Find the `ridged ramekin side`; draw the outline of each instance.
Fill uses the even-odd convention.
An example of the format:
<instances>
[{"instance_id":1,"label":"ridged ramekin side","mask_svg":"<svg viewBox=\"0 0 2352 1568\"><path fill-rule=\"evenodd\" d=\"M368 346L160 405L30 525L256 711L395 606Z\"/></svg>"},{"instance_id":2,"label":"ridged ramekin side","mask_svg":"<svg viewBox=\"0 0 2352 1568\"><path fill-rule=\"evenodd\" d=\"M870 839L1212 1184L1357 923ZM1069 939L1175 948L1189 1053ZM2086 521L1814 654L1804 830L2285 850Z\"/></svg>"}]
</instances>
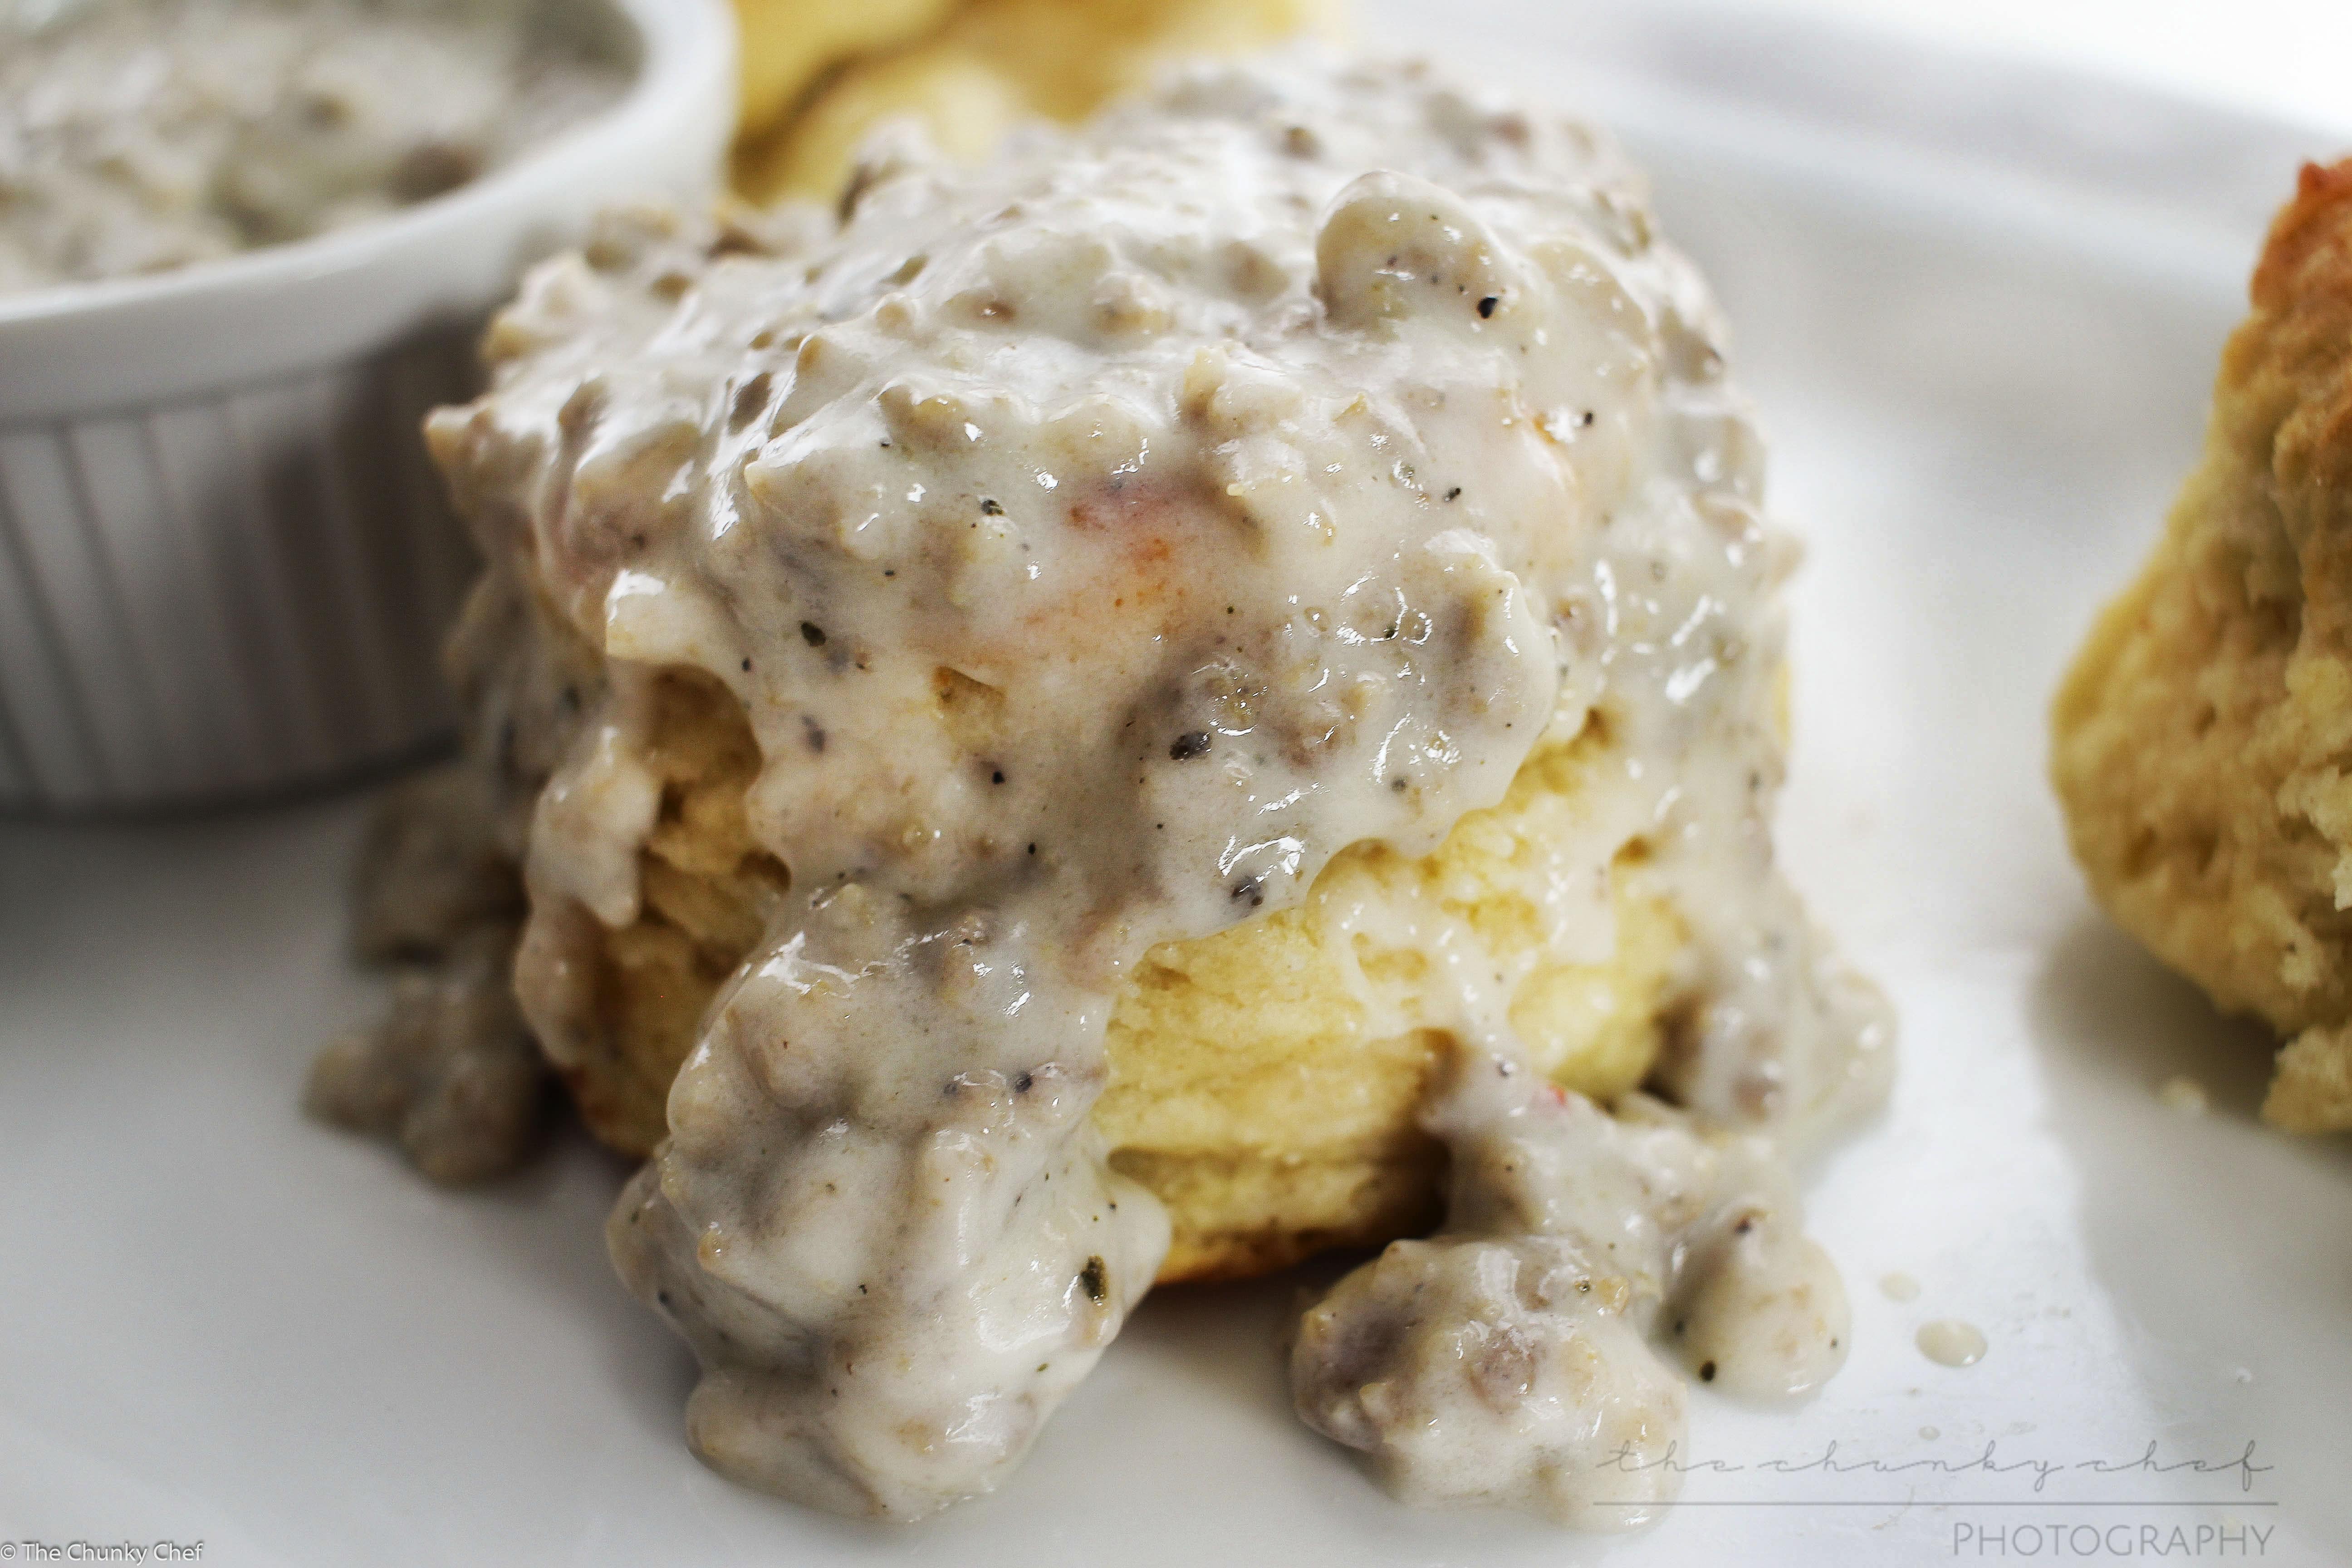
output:
<instances>
[{"instance_id":1,"label":"ridged ramekin side","mask_svg":"<svg viewBox=\"0 0 2352 1568\"><path fill-rule=\"evenodd\" d=\"M471 392L473 324L421 334L383 353L207 395L0 427L0 808L80 813L195 804L323 784L417 753L447 733L452 719L436 652L471 572L472 553L416 438L425 411Z\"/></svg>"},{"instance_id":2,"label":"ridged ramekin side","mask_svg":"<svg viewBox=\"0 0 2352 1568\"><path fill-rule=\"evenodd\" d=\"M469 575L471 557L422 447L419 426L428 407L471 394L476 334L529 263L578 239L600 207L645 198L699 204L715 191L734 123L735 26L727 0L575 0L565 14L632 62L636 79L615 107L468 185L383 218L170 272L0 295L0 811L91 815L257 800L364 773L428 748L452 721L436 649Z\"/></svg>"}]
</instances>

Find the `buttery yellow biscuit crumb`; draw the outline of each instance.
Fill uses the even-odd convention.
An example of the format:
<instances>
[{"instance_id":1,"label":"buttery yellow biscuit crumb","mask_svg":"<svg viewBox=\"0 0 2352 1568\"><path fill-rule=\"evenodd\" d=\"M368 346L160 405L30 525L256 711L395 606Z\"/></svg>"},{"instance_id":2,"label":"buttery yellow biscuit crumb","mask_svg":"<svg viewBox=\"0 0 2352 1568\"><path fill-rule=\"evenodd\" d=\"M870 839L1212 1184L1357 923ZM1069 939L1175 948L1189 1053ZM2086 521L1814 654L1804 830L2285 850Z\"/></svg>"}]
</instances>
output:
<instances>
[{"instance_id":1,"label":"buttery yellow biscuit crumb","mask_svg":"<svg viewBox=\"0 0 2352 1568\"><path fill-rule=\"evenodd\" d=\"M1638 890L1639 841L1628 841L1611 888L1615 952L1584 963L1564 955L1544 922L1550 846L1580 832L1584 776L1610 753L1607 726L1591 721L1573 736L1538 748L1496 807L1466 815L1434 852L1416 859L1362 845L1334 858L1303 904L1198 940L1154 948L1129 978L1108 1027L1111 1081L1094 1114L1118 1169L1151 1188L1170 1208L1175 1237L1162 1279L1220 1278L1261 1273L1333 1245L1377 1245L1436 1218L1441 1153L1414 1112L1450 1037L1444 1009L1461 988L1432 955L1468 956L1505 979L1495 1002L1552 1081L1608 1102L1637 1086L1658 1057L1668 983L1689 932L1664 900ZM643 1155L664 1136L666 1094L714 992L754 944L785 875L751 839L741 805L760 757L734 699L709 678L680 670L662 676L650 763L665 784L661 818L641 858L644 911L634 925L600 932L599 1009L604 1032L564 1071L584 1116L605 1142Z\"/></svg>"}]
</instances>

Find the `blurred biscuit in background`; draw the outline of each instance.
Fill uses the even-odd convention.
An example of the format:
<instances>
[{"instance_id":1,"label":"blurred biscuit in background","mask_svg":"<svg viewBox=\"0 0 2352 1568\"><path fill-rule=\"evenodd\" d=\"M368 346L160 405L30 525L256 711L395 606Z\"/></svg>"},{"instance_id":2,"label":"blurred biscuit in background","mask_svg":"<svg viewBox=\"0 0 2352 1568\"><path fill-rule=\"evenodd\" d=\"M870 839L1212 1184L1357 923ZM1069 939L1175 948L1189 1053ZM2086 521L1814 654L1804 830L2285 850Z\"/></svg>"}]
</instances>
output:
<instances>
[{"instance_id":1,"label":"blurred biscuit in background","mask_svg":"<svg viewBox=\"0 0 2352 1568\"><path fill-rule=\"evenodd\" d=\"M2352 1129L2352 159L2330 168L2309 166L2274 223L2251 285L2252 311L2229 341L2217 378L2204 453L2142 575L2100 616L2055 700L2052 770L2074 852L2101 905L2160 959L2201 985L2222 1009L2258 1015L2286 1038L2263 1114L2298 1133Z\"/></svg>"},{"instance_id":2,"label":"blurred biscuit in background","mask_svg":"<svg viewBox=\"0 0 2352 1568\"><path fill-rule=\"evenodd\" d=\"M982 159L1010 126L1030 118L1079 121L1113 97L1144 85L1160 64L1191 54L1238 54L1298 37L1338 37L1339 0L879 0L855 7L834 0L738 0L744 49L742 133L733 169L738 192L761 203L793 195L827 200L840 191L858 145L882 121L901 116L919 121L938 149L961 162Z\"/></svg>"}]
</instances>

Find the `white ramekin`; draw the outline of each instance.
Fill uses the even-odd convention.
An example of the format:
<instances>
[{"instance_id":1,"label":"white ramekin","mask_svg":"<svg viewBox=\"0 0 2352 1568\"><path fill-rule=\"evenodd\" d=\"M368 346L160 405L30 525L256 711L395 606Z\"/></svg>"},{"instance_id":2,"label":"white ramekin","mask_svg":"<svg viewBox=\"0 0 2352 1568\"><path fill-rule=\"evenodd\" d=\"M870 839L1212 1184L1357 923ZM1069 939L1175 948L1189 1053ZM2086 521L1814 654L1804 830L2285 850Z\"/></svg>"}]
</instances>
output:
<instances>
[{"instance_id":1,"label":"white ramekin","mask_svg":"<svg viewBox=\"0 0 2352 1568\"><path fill-rule=\"evenodd\" d=\"M452 716L438 670L437 646L467 582L472 556L420 445L426 409L472 394L476 334L527 263L575 237L600 206L637 197L698 200L713 190L734 119L735 36L728 0L562 0L636 64L632 89L606 113L462 189L378 222L155 276L0 295L0 810L63 812L135 810L247 798L354 775L423 752L448 732Z\"/></svg>"}]
</instances>

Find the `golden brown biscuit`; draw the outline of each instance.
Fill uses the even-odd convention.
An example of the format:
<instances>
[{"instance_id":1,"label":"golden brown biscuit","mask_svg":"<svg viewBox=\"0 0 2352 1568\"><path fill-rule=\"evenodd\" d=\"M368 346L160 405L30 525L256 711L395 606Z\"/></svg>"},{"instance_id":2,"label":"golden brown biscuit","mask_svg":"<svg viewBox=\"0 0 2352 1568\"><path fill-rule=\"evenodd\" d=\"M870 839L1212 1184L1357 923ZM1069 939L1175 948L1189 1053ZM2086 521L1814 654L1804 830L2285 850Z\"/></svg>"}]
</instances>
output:
<instances>
[{"instance_id":1,"label":"golden brown biscuit","mask_svg":"<svg viewBox=\"0 0 2352 1568\"><path fill-rule=\"evenodd\" d=\"M1608 728L1596 721L1529 758L1499 806L1465 816L1436 851L1418 860L1364 846L1336 858L1304 904L1198 941L1155 948L1129 978L1109 1026L1112 1081L1094 1113L1120 1170L1152 1189L1170 1208L1175 1237L1161 1279L1226 1278L1265 1272L1330 1246L1376 1244L1424 1227L1436 1217L1441 1154L1413 1115L1448 1037L1420 1018L1454 990L1431 960L1442 927L1511 973L1509 1018L1555 1081L1608 1101L1637 1086L1658 1056L1670 973L1689 935L1670 905L1619 879L1613 889L1617 952L1602 962L1567 959L1542 925L1548 846L1573 831L1583 775L1609 752ZM746 829L741 796L758 771L759 752L733 698L708 676L678 670L661 677L652 762L665 784L660 820L641 858L645 910L635 925L599 933L598 1036L563 1072L583 1115L601 1139L630 1153L647 1154L666 1131L665 1097L712 994L753 945L787 879ZM1628 868L1642 856L1634 840L1619 856ZM940 691L943 721L958 693Z\"/></svg>"},{"instance_id":2,"label":"golden brown biscuit","mask_svg":"<svg viewBox=\"0 0 2352 1568\"><path fill-rule=\"evenodd\" d=\"M2223 354L2203 458L2173 509L2166 534L2138 580L2101 615L2054 702L2052 770L2074 848L2101 904L2164 961L2200 983L2222 1008L2256 1014L2288 1037L2263 1111L2272 1122L2297 1132L2352 1128L2352 162L2304 169L2296 196L2277 216L2252 282L2252 312L2231 337Z\"/></svg>"}]
</instances>

